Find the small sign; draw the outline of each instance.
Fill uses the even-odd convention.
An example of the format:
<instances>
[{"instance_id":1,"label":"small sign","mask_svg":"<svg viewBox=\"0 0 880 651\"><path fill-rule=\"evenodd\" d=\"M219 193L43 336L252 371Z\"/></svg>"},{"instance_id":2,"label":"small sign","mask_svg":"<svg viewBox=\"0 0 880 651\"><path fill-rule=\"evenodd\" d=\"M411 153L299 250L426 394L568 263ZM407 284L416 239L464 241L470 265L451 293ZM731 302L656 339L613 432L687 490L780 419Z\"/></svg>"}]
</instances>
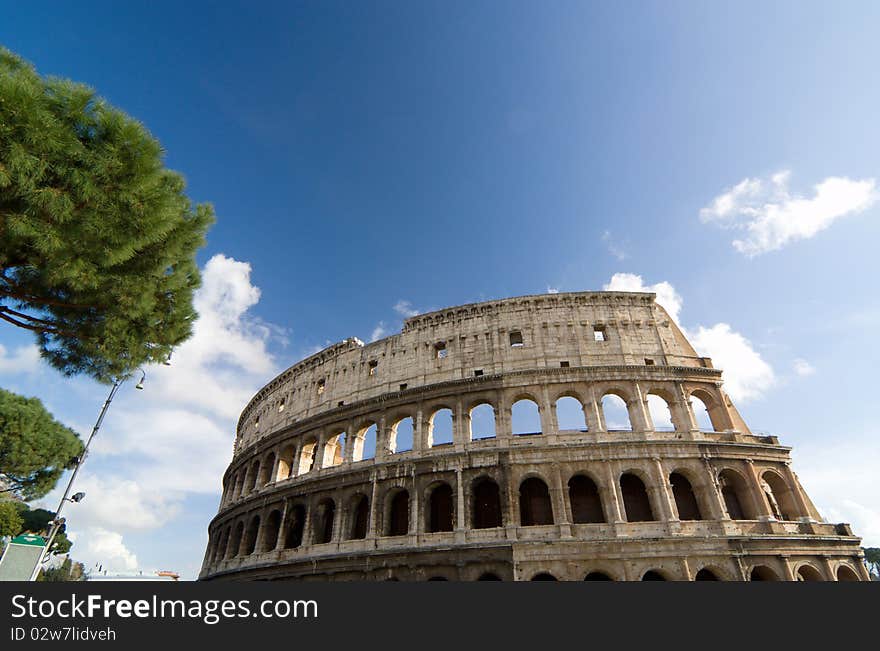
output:
<instances>
[{"instance_id":1,"label":"small sign","mask_svg":"<svg viewBox=\"0 0 880 651\"><path fill-rule=\"evenodd\" d=\"M46 543L46 539L36 534L23 534L12 539L6 547L0 561L0 581L29 581L35 569L42 558Z\"/></svg>"}]
</instances>

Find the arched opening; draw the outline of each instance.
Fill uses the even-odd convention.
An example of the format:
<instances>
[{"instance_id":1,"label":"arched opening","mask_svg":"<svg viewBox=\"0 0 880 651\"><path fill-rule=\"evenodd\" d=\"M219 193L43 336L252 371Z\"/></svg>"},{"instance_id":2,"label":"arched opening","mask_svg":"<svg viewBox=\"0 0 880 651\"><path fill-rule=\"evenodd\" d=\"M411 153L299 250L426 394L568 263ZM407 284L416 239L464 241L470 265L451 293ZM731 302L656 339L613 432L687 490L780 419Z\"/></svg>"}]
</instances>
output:
<instances>
[{"instance_id":1,"label":"arched opening","mask_svg":"<svg viewBox=\"0 0 880 651\"><path fill-rule=\"evenodd\" d=\"M473 490L473 529L479 529L499 527L503 525L499 486L492 479L484 478L474 485Z\"/></svg>"},{"instance_id":2,"label":"arched opening","mask_svg":"<svg viewBox=\"0 0 880 651\"><path fill-rule=\"evenodd\" d=\"M432 415L429 422L429 428L428 443L430 447L449 445L453 444L453 413L451 409L445 408L435 411Z\"/></svg>"},{"instance_id":3,"label":"arched opening","mask_svg":"<svg viewBox=\"0 0 880 651\"><path fill-rule=\"evenodd\" d=\"M809 582L818 581L822 581L824 580L820 572L815 568L809 565L803 565L798 570L797 577L797 581Z\"/></svg>"},{"instance_id":4,"label":"arched opening","mask_svg":"<svg viewBox=\"0 0 880 651\"><path fill-rule=\"evenodd\" d=\"M860 580L856 572L850 567L846 565L842 565L837 568L836 576L838 581L858 581Z\"/></svg>"},{"instance_id":5,"label":"arched opening","mask_svg":"<svg viewBox=\"0 0 880 651\"><path fill-rule=\"evenodd\" d=\"M569 498L572 515L573 523L604 523L605 519L599 489L592 479L584 475L575 475L568 482Z\"/></svg>"},{"instance_id":6,"label":"arched opening","mask_svg":"<svg viewBox=\"0 0 880 651\"><path fill-rule=\"evenodd\" d=\"M495 411L491 404L485 403L481 403L470 410L470 440L478 440L496 437Z\"/></svg>"},{"instance_id":7,"label":"arched opening","mask_svg":"<svg viewBox=\"0 0 880 651\"><path fill-rule=\"evenodd\" d=\"M374 422L360 430L355 438L352 454L352 461L358 461L365 460L374 458L376 453L377 437L377 426Z\"/></svg>"},{"instance_id":8,"label":"arched opening","mask_svg":"<svg viewBox=\"0 0 880 651\"><path fill-rule=\"evenodd\" d=\"M667 400L659 394L649 393L647 396L647 402L653 426L655 431L674 431L675 429L670 408Z\"/></svg>"},{"instance_id":9,"label":"arched opening","mask_svg":"<svg viewBox=\"0 0 880 651\"><path fill-rule=\"evenodd\" d=\"M335 502L329 498L321 501L317 506L314 526L315 544L322 544L331 542L333 538L335 513Z\"/></svg>"},{"instance_id":10,"label":"arched opening","mask_svg":"<svg viewBox=\"0 0 880 651\"><path fill-rule=\"evenodd\" d=\"M711 394L702 390L696 390L691 393L689 398L692 411L695 421L699 430L709 432L724 430L721 408Z\"/></svg>"},{"instance_id":11,"label":"arched opening","mask_svg":"<svg viewBox=\"0 0 880 651\"><path fill-rule=\"evenodd\" d=\"M729 518L735 520L744 520L755 519L755 515L752 509L752 504L744 478L736 472L730 469L725 469L719 475L719 482L725 507Z\"/></svg>"},{"instance_id":12,"label":"arched opening","mask_svg":"<svg viewBox=\"0 0 880 651\"><path fill-rule=\"evenodd\" d=\"M621 476L620 481L620 485L623 498L626 521L631 522L651 521L655 520L647 491L643 482L639 477L631 473L626 473Z\"/></svg>"},{"instance_id":13,"label":"arched opening","mask_svg":"<svg viewBox=\"0 0 880 651\"><path fill-rule=\"evenodd\" d=\"M231 530L228 526L220 537L217 548L216 547L213 562L217 562L222 560L226 557Z\"/></svg>"},{"instance_id":14,"label":"arched opening","mask_svg":"<svg viewBox=\"0 0 880 651\"><path fill-rule=\"evenodd\" d=\"M412 417L406 417L396 422L393 426L391 432L391 439L389 442L389 450L393 453L399 453L413 450L414 425Z\"/></svg>"},{"instance_id":15,"label":"arched opening","mask_svg":"<svg viewBox=\"0 0 880 651\"><path fill-rule=\"evenodd\" d=\"M696 496L689 480L682 474L674 471L669 478L678 515L678 520L701 520L703 519Z\"/></svg>"},{"instance_id":16,"label":"arched opening","mask_svg":"<svg viewBox=\"0 0 880 651\"><path fill-rule=\"evenodd\" d=\"M497 575L493 573L485 573L479 576L478 581L502 581L502 579Z\"/></svg>"},{"instance_id":17,"label":"arched opening","mask_svg":"<svg viewBox=\"0 0 880 651\"><path fill-rule=\"evenodd\" d=\"M557 581L556 577L549 573L539 573L532 577L531 581Z\"/></svg>"},{"instance_id":18,"label":"arched opening","mask_svg":"<svg viewBox=\"0 0 880 651\"><path fill-rule=\"evenodd\" d=\"M227 557L231 558L239 555L242 540L244 533L244 523L240 521L235 526L229 547Z\"/></svg>"},{"instance_id":19,"label":"arched opening","mask_svg":"<svg viewBox=\"0 0 880 651\"><path fill-rule=\"evenodd\" d=\"M316 439L312 438L303 443L300 454L297 476L311 471L314 466L316 454L316 447L317 443Z\"/></svg>"},{"instance_id":20,"label":"arched opening","mask_svg":"<svg viewBox=\"0 0 880 651\"><path fill-rule=\"evenodd\" d=\"M261 551L266 552L274 550L277 544L279 535L282 515L280 510L272 510L267 518L261 546Z\"/></svg>"},{"instance_id":21,"label":"arched opening","mask_svg":"<svg viewBox=\"0 0 880 651\"><path fill-rule=\"evenodd\" d=\"M623 398L615 394L605 394L601 400L601 407L605 423L606 431L632 431L632 426L627 405Z\"/></svg>"},{"instance_id":22,"label":"arched opening","mask_svg":"<svg viewBox=\"0 0 880 651\"><path fill-rule=\"evenodd\" d=\"M698 571L694 579L696 581L721 581L716 574L707 568L704 568Z\"/></svg>"},{"instance_id":23,"label":"arched opening","mask_svg":"<svg viewBox=\"0 0 880 651\"><path fill-rule=\"evenodd\" d=\"M772 471L767 471L762 474L763 487L772 511L775 517L780 520L793 521L798 519L799 513L792 490L781 476Z\"/></svg>"},{"instance_id":24,"label":"arched opening","mask_svg":"<svg viewBox=\"0 0 880 651\"><path fill-rule=\"evenodd\" d=\"M653 570L648 570L642 577L641 581L666 581L666 579L660 572Z\"/></svg>"},{"instance_id":25,"label":"arched opening","mask_svg":"<svg viewBox=\"0 0 880 651\"><path fill-rule=\"evenodd\" d=\"M259 481L260 477L260 461L255 461L251 466L248 475L246 486L248 494L256 490L260 487Z\"/></svg>"},{"instance_id":26,"label":"arched opening","mask_svg":"<svg viewBox=\"0 0 880 651\"><path fill-rule=\"evenodd\" d=\"M775 571L766 566L755 566L750 573L750 581L780 581L779 577Z\"/></svg>"},{"instance_id":27,"label":"arched opening","mask_svg":"<svg viewBox=\"0 0 880 651\"><path fill-rule=\"evenodd\" d=\"M522 482L519 489L520 519L521 526L536 526L553 524L553 511L548 487L544 481L536 477L531 477Z\"/></svg>"},{"instance_id":28,"label":"arched opening","mask_svg":"<svg viewBox=\"0 0 880 651\"><path fill-rule=\"evenodd\" d=\"M356 495L353 500L352 518L350 535L350 539L365 539L368 531L369 515L369 499L364 495Z\"/></svg>"},{"instance_id":29,"label":"arched opening","mask_svg":"<svg viewBox=\"0 0 880 651\"><path fill-rule=\"evenodd\" d=\"M260 516L254 516L251 521L248 527L245 538L243 555L248 555L253 554L256 548L256 544L260 525Z\"/></svg>"},{"instance_id":30,"label":"arched opening","mask_svg":"<svg viewBox=\"0 0 880 651\"><path fill-rule=\"evenodd\" d=\"M243 470L238 473L235 480L235 484L233 492L233 500L239 499L242 495L244 488L244 484L246 475L246 471Z\"/></svg>"},{"instance_id":31,"label":"arched opening","mask_svg":"<svg viewBox=\"0 0 880 651\"><path fill-rule=\"evenodd\" d=\"M611 577L606 574L602 572L591 572L584 577L584 581L614 581Z\"/></svg>"},{"instance_id":32,"label":"arched opening","mask_svg":"<svg viewBox=\"0 0 880 651\"><path fill-rule=\"evenodd\" d=\"M454 528L454 506L453 491L450 485L446 483L441 483L432 489L429 495L428 504L428 527L427 531L431 533L452 531Z\"/></svg>"},{"instance_id":33,"label":"arched opening","mask_svg":"<svg viewBox=\"0 0 880 651\"><path fill-rule=\"evenodd\" d=\"M328 438L324 445L324 449L322 463L323 468L333 467L342 464L344 457L344 449L346 442L346 432L340 432Z\"/></svg>"},{"instance_id":34,"label":"arched opening","mask_svg":"<svg viewBox=\"0 0 880 651\"><path fill-rule=\"evenodd\" d=\"M282 449L279 459L277 481L281 481L289 478L295 471L295 448L292 446L287 446Z\"/></svg>"},{"instance_id":35,"label":"arched opening","mask_svg":"<svg viewBox=\"0 0 880 651\"><path fill-rule=\"evenodd\" d=\"M537 403L529 399L521 399L514 403L511 409L511 416L512 434L516 436L539 435L542 433L540 414Z\"/></svg>"},{"instance_id":36,"label":"arched opening","mask_svg":"<svg viewBox=\"0 0 880 651\"><path fill-rule=\"evenodd\" d=\"M582 403L576 398L569 396L563 396L558 399L555 405L558 429L560 431L572 431L587 432L587 427Z\"/></svg>"},{"instance_id":37,"label":"arched opening","mask_svg":"<svg viewBox=\"0 0 880 651\"><path fill-rule=\"evenodd\" d=\"M406 535L409 530L409 498L408 491L402 489L394 492L390 500L386 532L386 536L397 536Z\"/></svg>"},{"instance_id":38,"label":"arched opening","mask_svg":"<svg viewBox=\"0 0 880 651\"><path fill-rule=\"evenodd\" d=\"M275 466L276 457L274 453L270 453L263 461L262 463L258 485L262 487L267 485L273 481L272 472Z\"/></svg>"},{"instance_id":39,"label":"arched opening","mask_svg":"<svg viewBox=\"0 0 880 651\"><path fill-rule=\"evenodd\" d=\"M305 514L305 508L301 505L294 505L289 516L289 521L285 538L285 549L293 549L301 546L303 539L306 515Z\"/></svg>"}]
</instances>

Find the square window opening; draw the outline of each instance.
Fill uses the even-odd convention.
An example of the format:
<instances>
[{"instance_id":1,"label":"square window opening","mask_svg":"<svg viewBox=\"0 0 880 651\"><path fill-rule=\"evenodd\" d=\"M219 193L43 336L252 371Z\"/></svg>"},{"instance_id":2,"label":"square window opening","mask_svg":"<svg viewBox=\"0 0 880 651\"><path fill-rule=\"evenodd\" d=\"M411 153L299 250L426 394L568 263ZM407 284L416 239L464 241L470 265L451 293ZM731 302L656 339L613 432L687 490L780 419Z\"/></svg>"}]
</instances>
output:
<instances>
[{"instance_id":1,"label":"square window opening","mask_svg":"<svg viewBox=\"0 0 880 651\"><path fill-rule=\"evenodd\" d=\"M513 331L509 333L509 342L511 347L523 347L524 345L523 334L519 331Z\"/></svg>"}]
</instances>

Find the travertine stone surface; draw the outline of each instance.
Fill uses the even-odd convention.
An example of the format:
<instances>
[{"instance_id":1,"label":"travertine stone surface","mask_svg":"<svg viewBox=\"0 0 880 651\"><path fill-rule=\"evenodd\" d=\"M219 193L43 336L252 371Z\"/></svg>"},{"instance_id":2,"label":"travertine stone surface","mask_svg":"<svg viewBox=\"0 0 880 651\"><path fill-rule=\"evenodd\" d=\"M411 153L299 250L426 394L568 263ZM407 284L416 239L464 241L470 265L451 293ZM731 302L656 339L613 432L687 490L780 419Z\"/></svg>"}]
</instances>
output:
<instances>
[{"instance_id":1,"label":"travertine stone surface","mask_svg":"<svg viewBox=\"0 0 880 651\"><path fill-rule=\"evenodd\" d=\"M211 524L201 580L295 579L300 580L506 580L606 578L616 580L867 580L859 543L847 525L824 523L790 467L789 449L772 437L752 434L722 388L722 372L695 351L651 293L583 292L520 297L459 306L409 318L400 333L369 344L348 338L296 364L270 382L246 405L239 421L233 460L225 475L219 512ZM582 426L559 430L556 404L561 397L577 399L583 413ZM623 399L630 428L606 422L608 400ZM535 412L533 431L513 433L513 407ZM666 405L672 426L657 427L649 403ZM495 429L471 431L478 414ZM705 406L712 426L699 426L698 410ZM451 412L451 434L446 441L441 425ZM412 423L412 450L401 442Z\"/></svg>"}]
</instances>

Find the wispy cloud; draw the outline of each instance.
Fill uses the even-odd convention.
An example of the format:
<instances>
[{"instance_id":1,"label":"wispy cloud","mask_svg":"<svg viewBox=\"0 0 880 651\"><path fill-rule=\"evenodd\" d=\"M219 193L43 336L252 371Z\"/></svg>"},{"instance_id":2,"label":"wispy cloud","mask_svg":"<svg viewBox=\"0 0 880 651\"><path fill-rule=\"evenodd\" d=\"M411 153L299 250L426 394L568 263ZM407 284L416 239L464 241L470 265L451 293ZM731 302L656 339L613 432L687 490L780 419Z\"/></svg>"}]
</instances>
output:
<instances>
[{"instance_id":1,"label":"wispy cloud","mask_svg":"<svg viewBox=\"0 0 880 651\"><path fill-rule=\"evenodd\" d=\"M393 307L393 310L405 318L408 318L419 315L421 312L413 307L410 301L400 299Z\"/></svg>"},{"instance_id":2,"label":"wispy cloud","mask_svg":"<svg viewBox=\"0 0 880 651\"><path fill-rule=\"evenodd\" d=\"M816 370L806 359L798 358L793 361L793 370L797 376L804 377L815 374Z\"/></svg>"},{"instance_id":3,"label":"wispy cloud","mask_svg":"<svg viewBox=\"0 0 880 651\"><path fill-rule=\"evenodd\" d=\"M797 240L810 238L827 228L839 218L865 210L876 202L878 197L875 179L854 180L844 177L829 177L815 185L813 197L806 198L791 193L789 189L790 171L785 170L772 175L769 179L747 178L718 196L700 211L700 219L705 223L715 223L723 227L744 231L744 237L733 241L734 249L749 257L780 249L788 244Z\"/></svg>"},{"instance_id":4,"label":"wispy cloud","mask_svg":"<svg viewBox=\"0 0 880 651\"><path fill-rule=\"evenodd\" d=\"M376 341L386 336L389 332L384 321L380 321L375 327L372 332L370 338L370 342Z\"/></svg>"},{"instance_id":5,"label":"wispy cloud","mask_svg":"<svg viewBox=\"0 0 880 651\"><path fill-rule=\"evenodd\" d=\"M610 230L605 230L602 234L601 239L609 253L619 261L622 261L628 258L628 252L624 249L625 244L615 240Z\"/></svg>"}]
</instances>

